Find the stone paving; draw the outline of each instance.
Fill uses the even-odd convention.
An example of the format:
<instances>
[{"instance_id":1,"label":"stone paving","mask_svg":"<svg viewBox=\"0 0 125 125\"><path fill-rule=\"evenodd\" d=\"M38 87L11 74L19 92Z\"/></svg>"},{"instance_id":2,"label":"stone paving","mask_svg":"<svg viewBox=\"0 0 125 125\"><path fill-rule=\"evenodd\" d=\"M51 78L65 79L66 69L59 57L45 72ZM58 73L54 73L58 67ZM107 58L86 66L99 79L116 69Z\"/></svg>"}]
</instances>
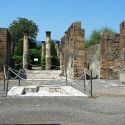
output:
<instances>
[{"instance_id":1,"label":"stone paving","mask_svg":"<svg viewBox=\"0 0 125 125\"><path fill-rule=\"evenodd\" d=\"M93 80L93 98L90 98L90 94L89 93L90 88L89 81L87 81L86 89L84 92L84 89L83 80L80 80L73 82L72 86L82 92L87 94L89 97L78 97L72 96L68 97L62 96L64 97L44 97L46 96L40 97L20 97L10 96L4 97L5 93L3 90L3 81L0 81L0 123L3 124L49 124L70 125L125 125L125 84L120 83L119 80L105 80L95 79L97 80ZM67 85L67 84L64 79L59 78L61 79L37 80L37 79L33 81L34 83L44 85L63 85L63 84ZM9 83L9 89L13 86L18 85L18 80L11 80ZM30 83L21 80L21 85L30 85Z\"/></svg>"}]
</instances>

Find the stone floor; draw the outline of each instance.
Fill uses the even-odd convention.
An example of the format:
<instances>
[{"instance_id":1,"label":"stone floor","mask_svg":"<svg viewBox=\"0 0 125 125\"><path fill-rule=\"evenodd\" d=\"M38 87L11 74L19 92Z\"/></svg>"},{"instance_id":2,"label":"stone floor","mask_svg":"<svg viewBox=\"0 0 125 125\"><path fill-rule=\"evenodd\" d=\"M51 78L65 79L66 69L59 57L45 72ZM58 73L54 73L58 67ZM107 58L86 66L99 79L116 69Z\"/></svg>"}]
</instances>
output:
<instances>
[{"instance_id":1,"label":"stone floor","mask_svg":"<svg viewBox=\"0 0 125 125\"><path fill-rule=\"evenodd\" d=\"M90 92L89 94L90 89L90 85L89 81L87 81L86 86L86 90L84 90L84 87L83 80L72 81L72 86L78 90L88 95L89 97L85 97L79 96L78 97L72 96L69 97L65 96L41 97L34 97L30 96L30 97L9 96L5 97L5 93L3 90L3 81L0 81L0 123L3 124L48 124L69 125L125 125L125 84L120 83L119 80L104 80L96 79L98 80L93 80L93 98L90 98ZM65 81L65 78L57 77L57 79L34 79L36 80L31 79L28 82L26 81L21 80L21 85L24 86L31 85L31 83L39 85L66 85L70 86L71 80L68 80L68 85ZM11 89L13 85L14 86L18 85L18 80L12 80L10 81L9 82L9 89ZM58 74L60 72L58 71L52 71ZM38 73L38 75L42 75L39 72Z\"/></svg>"}]
</instances>

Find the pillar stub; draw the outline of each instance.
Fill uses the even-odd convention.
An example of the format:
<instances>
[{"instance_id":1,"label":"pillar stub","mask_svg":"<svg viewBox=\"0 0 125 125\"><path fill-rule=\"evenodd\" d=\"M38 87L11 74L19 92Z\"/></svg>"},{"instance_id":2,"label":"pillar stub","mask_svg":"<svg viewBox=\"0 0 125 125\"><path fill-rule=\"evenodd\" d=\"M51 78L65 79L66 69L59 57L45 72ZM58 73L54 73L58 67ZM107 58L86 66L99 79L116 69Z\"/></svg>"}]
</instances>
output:
<instances>
[{"instance_id":1,"label":"pillar stub","mask_svg":"<svg viewBox=\"0 0 125 125\"><path fill-rule=\"evenodd\" d=\"M51 35L51 31L46 31L46 36L50 36Z\"/></svg>"},{"instance_id":2,"label":"pillar stub","mask_svg":"<svg viewBox=\"0 0 125 125\"><path fill-rule=\"evenodd\" d=\"M41 41L41 44L45 44L45 41Z\"/></svg>"}]
</instances>

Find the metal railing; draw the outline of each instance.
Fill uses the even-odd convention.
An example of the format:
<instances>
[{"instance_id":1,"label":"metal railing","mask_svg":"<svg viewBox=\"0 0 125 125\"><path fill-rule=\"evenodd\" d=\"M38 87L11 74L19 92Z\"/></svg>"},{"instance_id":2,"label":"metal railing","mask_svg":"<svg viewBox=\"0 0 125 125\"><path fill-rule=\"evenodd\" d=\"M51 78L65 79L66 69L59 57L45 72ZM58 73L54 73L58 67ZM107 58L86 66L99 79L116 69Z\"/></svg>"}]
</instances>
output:
<instances>
[{"instance_id":1,"label":"metal railing","mask_svg":"<svg viewBox=\"0 0 125 125\"><path fill-rule=\"evenodd\" d=\"M88 79L90 83L90 90L89 91L91 99L93 96L93 83L92 70L89 70L83 73L84 74L74 80L68 79L67 70L65 67L65 77L66 83L69 83L72 87L73 83L74 83L78 82L76 81L79 80L83 79L84 89L85 92L86 90L86 79L87 81L86 76L87 74L91 74L88 76L91 78ZM89 84L88 83L88 85L89 85Z\"/></svg>"},{"instance_id":2,"label":"metal railing","mask_svg":"<svg viewBox=\"0 0 125 125\"><path fill-rule=\"evenodd\" d=\"M9 80L12 79L10 80L14 79L18 80L18 84L20 87L21 83L21 80L25 81L31 84L36 85L36 83L34 82L29 81L22 77L23 76L20 76L25 74L21 73L21 70L17 71L10 67L6 65L4 65L4 91L6 91L6 97L8 92ZM68 79L67 69L65 67L65 82L68 83L64 85L68 85L68 84L72 86L74 84L72 83L77 83L77 81L82 79L83 81L84 87L84 91L86 91L86 80L87 80L86 76L89 72L90 76L89 80L90 84L90 88L89 92L91 97L93 97L93 83L92 78L93 80L92 75L92 70L89 70L83 73L83 75L82 75L76 79L74 80ZM15 76L13 79L10 75L10 73L14 74Z\"/></svg>"}]
</instances>

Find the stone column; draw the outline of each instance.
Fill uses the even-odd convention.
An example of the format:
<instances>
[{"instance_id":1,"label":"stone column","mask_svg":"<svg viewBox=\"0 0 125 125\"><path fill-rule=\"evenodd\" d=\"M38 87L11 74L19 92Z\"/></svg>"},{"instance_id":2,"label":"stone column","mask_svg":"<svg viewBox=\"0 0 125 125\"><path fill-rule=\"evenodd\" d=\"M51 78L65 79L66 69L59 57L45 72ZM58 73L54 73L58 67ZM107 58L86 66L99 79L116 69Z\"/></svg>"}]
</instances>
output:
<instances>
[{"instance_id":1,"label":"stone column","mask_svg":"<svg viewBox=\"0 0 125 125\"><path fill-rule=\"evenodd\" d=\"M23 69L26 69L24 70L28 69L28 35L26 34L24 34L23 48Z\"/></svg>"},{"instance_id":2,"label":"stone column","mask_svg":"<svg viewBox=\"0 0 125 125\"><path fill-rule=\"evenodd\" d=\"M45 41L42 41L41 44L41 69L44 70L45 70L45 49L46 51L45 46Z\"/></svg>"},{"instance_id":3,"label":"stone column","mask_svg":"<svg viewBox=\"0 0 125 125\"><path fill-rule=\"evenodd\" d=\"M60 69L61 71L60 76L63 76L64 74L64 57L62 45L62 41L61 39L61 43L60 48L61 46L60 51Z\"/></svg>"},{"instance_id":4,"label":"stone column","mask_svg":"<svg viewBox=\"0 0 125 125\"><path fill-rule=\"evenodd\" d=\"M57 53L58 63L60 59L60 52L59 41L56 41L56 45L55 46Z\"/></svg>"},{"instance_id":5,"label":"stone column","mask_svg":"<svg viewBox=\"0 0 125 125\"><path fill-rule=\"evenodd\" d=\"M46 33L46 70L51 70L51 33L52 32L48 31Z\"/></svg>"}]
</instances>

